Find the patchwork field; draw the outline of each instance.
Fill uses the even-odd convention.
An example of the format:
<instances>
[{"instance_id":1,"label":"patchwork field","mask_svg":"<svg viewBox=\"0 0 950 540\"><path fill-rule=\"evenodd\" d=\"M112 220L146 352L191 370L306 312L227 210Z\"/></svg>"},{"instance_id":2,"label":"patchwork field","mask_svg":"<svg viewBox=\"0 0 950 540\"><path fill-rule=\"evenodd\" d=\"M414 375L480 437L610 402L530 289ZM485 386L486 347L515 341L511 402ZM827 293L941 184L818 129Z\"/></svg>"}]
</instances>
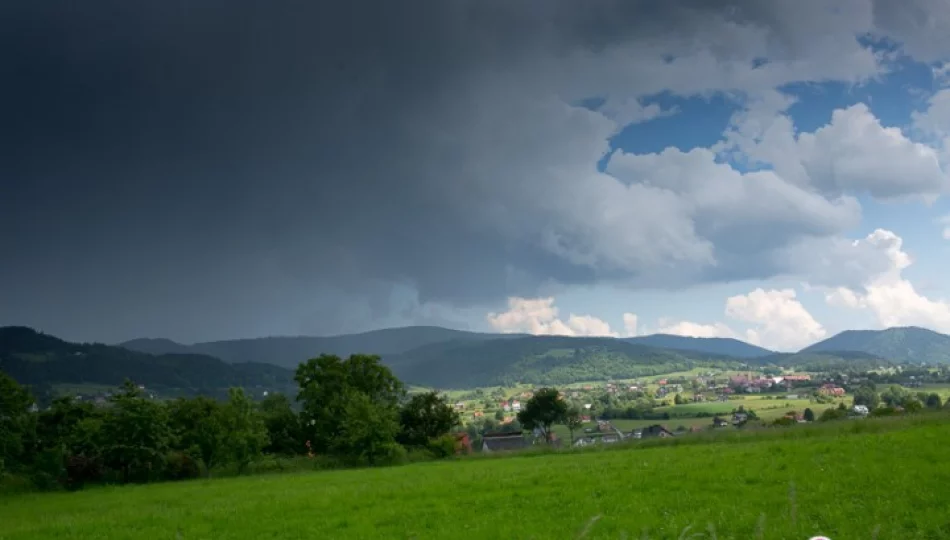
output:
<instances>
[{"instance_id":1,"label":"patchwork field","mask_svg":"<svg viewBox=\"0 0 950 540\"><path fill-rule=\"evenodd\" d=\"M950 499L945 491L950 479L950 462L944 458L950 443L950 418L943 414L925 414L918 417L847 421L754 432L731 430L712 435L683 437L667 442L649 441L633 446L589 451L493 458L475 458L380 469L289 474L98 489L78 493L36 494L0 498L0 539L105 538L257 539L262 538L503 538L507 539L598 538L630 538L805 539L819 532L837 540L950 538Z\"/></svg>"}]
</instances>

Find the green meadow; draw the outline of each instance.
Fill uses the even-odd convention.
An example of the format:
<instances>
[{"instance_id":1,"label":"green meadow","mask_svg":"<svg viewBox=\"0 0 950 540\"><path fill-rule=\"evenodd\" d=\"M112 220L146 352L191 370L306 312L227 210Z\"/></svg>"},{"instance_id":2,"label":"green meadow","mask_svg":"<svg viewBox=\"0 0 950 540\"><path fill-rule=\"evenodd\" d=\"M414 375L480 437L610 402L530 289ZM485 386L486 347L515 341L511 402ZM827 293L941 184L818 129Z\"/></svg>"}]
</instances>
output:
<instances>
[{"instance_id":1,"label":"green meadow","mask_svg":"<svg viewBox=\"0 0 950 540\"><path fill-rule=\"evenodd\" d=\"M278 474L134 486L94 488L76 493L10 495L0 498L0 539L101 538L258 539L262 538L339 539L385 538L426 539L465 538L544 539L573 538L630 538L802 539L821 533L833 539L950 539L950 461L945 458L950 442L950 417L940 412L911 417L845 421L753 431L729 430L580 451L534 452L516 456L484 456L387 468Z\"/></svg>"}]
</instances>

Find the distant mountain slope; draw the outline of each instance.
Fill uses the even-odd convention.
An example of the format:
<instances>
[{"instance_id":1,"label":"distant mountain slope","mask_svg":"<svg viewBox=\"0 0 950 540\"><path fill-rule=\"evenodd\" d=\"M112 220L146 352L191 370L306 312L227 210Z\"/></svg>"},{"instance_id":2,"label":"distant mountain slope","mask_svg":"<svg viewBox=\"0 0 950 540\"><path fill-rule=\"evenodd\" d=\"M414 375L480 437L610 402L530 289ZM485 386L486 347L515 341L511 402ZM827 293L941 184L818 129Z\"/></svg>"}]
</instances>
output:
<instances>
[{"instance_id":1,"label":"distant mountain slope","mask_svg":"<svg viewBox=\"0 0 950 540\"><path fill-rule=\"evenodd\" d=\"M363 333L326 337L274 337L203 342L188 346L164 339L136 339L119 345L123 347L153 354L185 352L210 355L228 362L266 362L293 369L302 362L324 353L345 356L356 353L377 354L383 356L397 354L426 345L443 342L479 341L488 339L513 338L519 336L470 332L429 326L416 326L377 330Z\"/></svg>"},{"instance_id":2,"label":"distant mountain slope","mask_svg":"<svg viewBox=\"0 0 950 540\"><path fill-rule=\"evenodd\" d=\"M704 338L690 337L666 334L654 334L623 339L628 342L652 347L688 351L694 351L712 354L731 356L739 358L753 358L773 354L773 351L731 338Z\"/></svg>"},{"instance_id":3,"label":"distant mountain slope","mask_svg":"<svg viewBox=\"0 0 950 540\"><path fill-rule=\"evenodd\" d=\"M897 327L883 330L853 330L845 331L808 347L800 352L840 351L844 350L859 351L875 355L896 363L950 363L950 336L917 327Z\"/></svg>"},{"instance_id":4,"label":"distant mountain slope","mask_svg":"<svg viewBox=\"0 0 950 540\"><path fill-rule=\"evenodd\" d=\"M127 349L155 355L166 354L187 354L192 352L190 346L178 343L168 339L162 338L139 338L117 345Z\"/></svg>"},{"instance_id":5,"label":"distant mountain slope","mask_svg":"<svg viewBox=\"0 0 950 540\"><path fill-rule=\"evenodd\" d=\"M666 350L609 338L591 338L548 336L524 336L511 339L445 342L428 345L397 355L384 356L384 360L401 379L414 384L442 388L459 388L517 383L546 384L556 385L580 381L632 378L689 369L701 363L715 362L721 365L740 364L739 359L695 352Z\"/></svg>"},{"instance_id":6,"label":"distant mountain slope","mask_svg":"<svg viewBox=\"0 0 950 540\"><path fill-rule=\"evenodd\" d=\"M115 346L71 343L24 327L2 327L0 331L0 368L21 383L40 386L56 384L79 384L120 385L126 378L156 389L172 389L186 393L220 394L222 390L234 386L252 387L260 386L278 389L290 388L293 384L291 371L272 365L260 363L244 363L228 364L211 356L195 354L173 354L153 355Z\"/></svg>"},{"instance_id":7,"label":"distant mountain slope","mask_svg":"<svg viewBox=\"0 0 950 540\"><path fill-rule=\"evenodd\" d=\"M770 365L779 366L797 371L855 370L870 370L892 365L895 363L876 355L859 351L815 351L811 352L803 351L798 353L777 353L749 360L749 363L762 366Z\"/></svg>"}]
</instances>

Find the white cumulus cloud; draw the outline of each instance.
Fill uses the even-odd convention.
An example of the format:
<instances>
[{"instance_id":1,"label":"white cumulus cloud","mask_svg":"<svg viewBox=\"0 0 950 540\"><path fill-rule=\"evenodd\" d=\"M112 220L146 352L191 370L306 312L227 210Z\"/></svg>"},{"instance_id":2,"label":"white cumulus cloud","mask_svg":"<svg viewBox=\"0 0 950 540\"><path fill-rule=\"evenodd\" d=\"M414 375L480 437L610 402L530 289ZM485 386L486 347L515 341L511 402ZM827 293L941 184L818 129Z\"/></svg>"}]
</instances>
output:
<instances>
[{"instance_id":1,"label":"white cumulus cloud","mask_svg":"<svg viewBox=\"0 0 950 540\"><path fill-rule=\"evenodd\" d=\"M853 242L856 247L865 246L875 249L884 254L891 263L889 268L869 277L862 287L835 287L826 294L826 302L835 306L869 310L874 315L881 327L904 326L922 326L950 333L950 302L940 299L931 299L918 292L911 282L902 275L903 270L910 266L913 262L909 254L903 251L903 239L891 231L878 229L863 239Z\"/></svg>"},{"instance_id":2,"label":"white cumulus cloud","mask_svg":"<svg viewBox=\"0 0 950 540\"><path fill-rule=\"evenodd\" d=\"M553 297L528 299L528 298L513 297L508 299L508 310L500 313L489 313L486 318L493 329L503 333L525 333L535 335L594 336L619 337L618 333L613 331L608 323L594 316L570 314L566 320L561 319ZM634 330L636 325L636 315L627 312L624 316L624 323L629 328L629 324L632 320Z\"/></svg>"}]
</instances>

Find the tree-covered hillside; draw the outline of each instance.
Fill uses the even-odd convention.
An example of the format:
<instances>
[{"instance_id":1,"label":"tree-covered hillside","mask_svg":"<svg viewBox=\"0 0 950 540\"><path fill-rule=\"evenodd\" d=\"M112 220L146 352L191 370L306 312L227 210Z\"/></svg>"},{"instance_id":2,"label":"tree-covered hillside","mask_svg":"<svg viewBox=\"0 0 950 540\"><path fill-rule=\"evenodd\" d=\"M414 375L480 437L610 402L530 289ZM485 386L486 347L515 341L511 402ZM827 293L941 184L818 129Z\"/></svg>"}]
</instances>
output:
<instances>
[{"instance_id":1,"label":"tree-covered hillside","mask_svg":"<svg viewBox=\"0 0 950 540\"><path fill-rule=\"evenodd\" d=\"M322 354L333 354L343 356L354 354L377 354L383 356L402 353L429 344L453 341L479 341L488 339L513 338L519 336L470 332L430 326L417 326L377 330L364 333L325 337L274 337L228 340L197 343L193 345L183 345L167 339L137 339L122 343L122 347L152 354L185 353L210 355L228 362L265 362L292 369L302 362Z\"/></svg>"},{"instance_id":2,"label":"tree-covered hillside","mask_svg":"<svg viewBox=\"0 0 950 540\"><path fill-rule=\"evenodd\" d=\"M702 353L732 356L738 358L753 358L773 354L773 351L731 338L703 338L663 334L652 334L654 335L641 336L630 338L624 338L627 342L665 349L702 352Z\"/></svg>"},{"instance_id":3,"label":"tree-covered hillside","mask_svg":"<svg viewBox=\"0 0 950 540\"><path fill-rule=\"evenodd\" d=\"M827 371L867 371L893 365L894 363L876 355L858 351L823 351L807 352L803 351L798 353L777 353L749 360L749 363L764 366L779 366L789 370L818 372Z\"/></svg>"},{"instance_id":4,"label":"tree-covered hillside","mask_svg":"<svg viewBox=\"0 0 950 540\"><path fill-rule=\"evenodd\" d=\"M832 337L808 347L802 351L811 353L829 351L860 351L883 358L895 363L950 363L950 336L917 327L897 327L878 331L870 330L851 330L842 332Z\"/></svg>"},{"instance_id":5,"label":"tree-covered hillside","mask_svg":"<svg viewBox=\"0 0 950 540\"><path fill-rule=\"evenodd\" d=\"M171 389L187 394L196 393L216 395L230 387L256 387L284 388L293 386L292 371L273 365L262 363L248 363L228 364L211 356L195 354L174 354L152 355L109 345L72 343L23 327L0 327L0 369L22 384L42 387L58 384L88 384L117 386L127 378L156 390Z\"/></svg>"},{"instance_id":6,"label":"tree-covered hillside","mask_svg":"<svg viewBox=\"0 0 950 540\"><path fill-rule=\"evenodd\" d=\"M442 388L458 388L518 383L553 385L580 381L631 378L690 369L695 366L715 364L723 366L738 365L740 361L735 358L654 348L609 338L586 338L551 336L528 336L514 339L441 343L421 347L399 355L390 355L383 358L398 376L409 383Z\"/></svg>"}]
</instances>

